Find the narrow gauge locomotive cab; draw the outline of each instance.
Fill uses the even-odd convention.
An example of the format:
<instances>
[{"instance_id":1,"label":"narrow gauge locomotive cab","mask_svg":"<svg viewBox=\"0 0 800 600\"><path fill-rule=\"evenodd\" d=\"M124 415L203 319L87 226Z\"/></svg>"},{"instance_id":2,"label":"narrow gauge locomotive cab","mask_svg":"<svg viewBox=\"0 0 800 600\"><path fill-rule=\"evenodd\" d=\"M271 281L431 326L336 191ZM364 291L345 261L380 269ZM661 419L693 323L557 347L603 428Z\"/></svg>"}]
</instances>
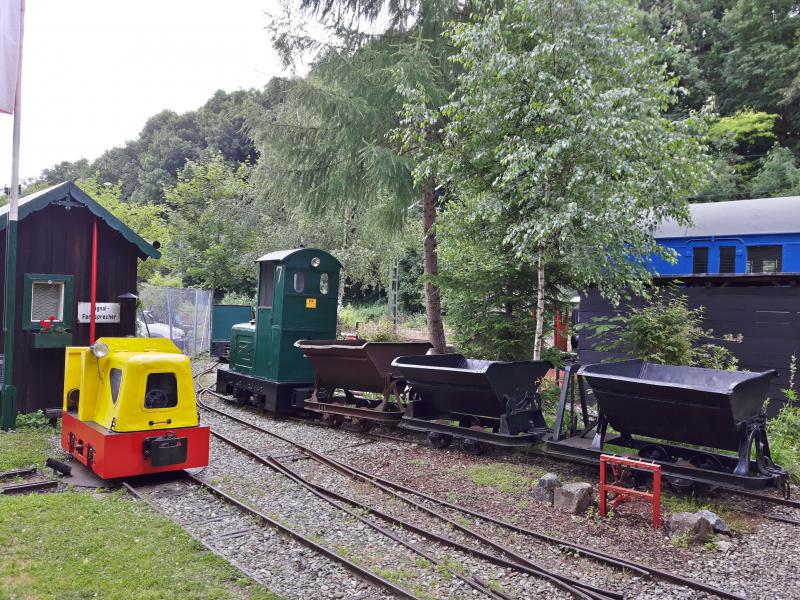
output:
<instances>
[{"instance_id":1,"label":"narrow gauge locomotive cab","mask_svg":"<svg viewBox=\"0 0 800 600\"><path fill-rule=\"evenodd\" d=\"M217 372L217 392L235 395L238 400L278 414L286 414L303 407L304 399L311 393L315 377L311 364L294 344L298 339L333 339L336 333L337 296L341 263L326 251L310 248L300 248L269 253L258 259L259 271L258 300L255 321L234 325L231 334L229 367L221 367Z\"/></svg>"},{"instance_id":2,"label":"narrow gauge locomotive cab","mask_svg":"<svg viewBox=\"0 0 800 600\"><path fill-rule=\"evenodd\" d=\"M61 446L79 461L105 479L206 466L208 462L209 442L209 428L200 426L189 359L170 340L155 338L102 338L92 347L69 347L66 353Z\"/></svg>"}]
</instances>

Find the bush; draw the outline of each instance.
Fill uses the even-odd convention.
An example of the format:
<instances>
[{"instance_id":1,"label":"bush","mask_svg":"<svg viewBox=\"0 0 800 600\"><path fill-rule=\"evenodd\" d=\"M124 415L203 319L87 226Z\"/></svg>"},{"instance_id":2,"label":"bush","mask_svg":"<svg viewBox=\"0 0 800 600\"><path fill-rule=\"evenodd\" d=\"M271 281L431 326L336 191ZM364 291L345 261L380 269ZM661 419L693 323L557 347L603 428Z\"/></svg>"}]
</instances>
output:
<instances>
[{"instance_id":1,"label":"bush","mask_svg":"<svg viewBox=\"0 0 800 600\"><path fill-rule=\"evenodd\" d=\"M38 410L38 411L26 414L20 414L17 416L16 427L18 429L42 429L50 426L49 421L42 410Z\"/></svg>"},{"instance_id":2,"label":"bush","mask_svg":"<svg viewBox=\"0 0 800 600\"><path fill-rule=\"evenodd\" d=\"M400 341L401 339L398 335L391 320L385 317L375 321L369 321L362 323L358 330L359 336L364 339L371 342L379 342Z\"/></svg>"},{"instance_id":3,"label":"bush","mask_svg":"<svg viewBox=\"0 0 800 600\"><path fill-rule=\"evenodd\" d=\"M355 331L357 327L360 329L365 324L369 322L379 321L386 318L387 308L387 304L378 304L358 307L349 304L342 306L339 310L338 320L341 329L348 331Z\"/></svg>"},{"instance_id":4,"label":"bush","mask_svg":"<svg viewBox=\"0 0 800 600\"><path fill-rule=\"evenodd\" d=\"M689 309L687 297L668 288L657 291L646 306L630 308L625 314L614 317L600 317L593 319L591 323L578 325L579 330L589 330L591 335L599 338L596 348L601 351L622 354L655 363L732 370L737 368L738 360L733 353L723 346L707 341L714 340L713 331L703 328L704 308ZM729 342L742 342L740 336L723 336L723 340Z\"/></svg>"},{"instance_id":5,"label":"bush","mask_svg":"<svg viewBox=\"0 0 800 600\"><path fill-rule=\"evenodd\" d=\"M798 401L798 392L795 386L797 371L797 357L793 354L789 367L789 386L783 391L787 401L776 416L768 422L768 434L773 460L788 471L791 479L796 483L800 483L800 405Z\"/></svg>"},{"instance_id":6,"label":"bush","mask_svg":"<svg viewBox=\"0 0 800 600\"><path fill-rule=\"evenodd\" d=\"M227 305L244 305L255 306L256 302L255 296L237 292L226 292L218 304Z\"/></svg>"}]
</instances>

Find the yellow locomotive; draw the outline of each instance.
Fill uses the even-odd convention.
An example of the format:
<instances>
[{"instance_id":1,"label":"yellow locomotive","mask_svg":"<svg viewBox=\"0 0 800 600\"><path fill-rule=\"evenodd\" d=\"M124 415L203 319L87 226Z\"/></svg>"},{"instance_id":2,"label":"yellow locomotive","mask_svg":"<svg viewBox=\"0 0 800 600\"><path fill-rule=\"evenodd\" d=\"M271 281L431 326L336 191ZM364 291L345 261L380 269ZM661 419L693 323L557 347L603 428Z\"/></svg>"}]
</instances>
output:
<instances>
[{"instance_id":1,"label":"yellow locomotive","mask_svg":"<svg viewBox=\"0 0 800 600\"><path fill-rule=\"evenodd\" d=\"M209 453L209 427L200 426L190 362L170 340L155 338L101 338L92 347L68 347L66 353L61 444L64 449L102 478L109 479L207 466Z\"/></svg>"}]
</instances>

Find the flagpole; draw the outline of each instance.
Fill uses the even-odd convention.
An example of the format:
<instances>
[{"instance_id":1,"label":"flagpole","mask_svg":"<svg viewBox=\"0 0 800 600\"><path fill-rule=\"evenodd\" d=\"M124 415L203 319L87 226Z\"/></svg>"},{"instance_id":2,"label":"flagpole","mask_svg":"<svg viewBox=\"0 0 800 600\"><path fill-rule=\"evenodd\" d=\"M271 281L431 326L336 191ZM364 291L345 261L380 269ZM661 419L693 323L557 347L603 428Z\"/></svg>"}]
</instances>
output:
<instances>
[{"instance_id":1,"label":"flagpole","mask_svg":"<svg viewBox=\"0 0 800 600\"><path fill-rule=\"evenodd\" d=\"M16 262L19 188L19 162L21 111L21 93L25 0L20 1L20 26L19 51L13 119L11 188L6 235L6 263L4 283L4 310L3 325L4 343L3 384L1 403L1 410L2 421L0 425L3 429L14 429L16 425L16 388L13 383L14 336L16 321Z\"/></svg>"}]
</instances>

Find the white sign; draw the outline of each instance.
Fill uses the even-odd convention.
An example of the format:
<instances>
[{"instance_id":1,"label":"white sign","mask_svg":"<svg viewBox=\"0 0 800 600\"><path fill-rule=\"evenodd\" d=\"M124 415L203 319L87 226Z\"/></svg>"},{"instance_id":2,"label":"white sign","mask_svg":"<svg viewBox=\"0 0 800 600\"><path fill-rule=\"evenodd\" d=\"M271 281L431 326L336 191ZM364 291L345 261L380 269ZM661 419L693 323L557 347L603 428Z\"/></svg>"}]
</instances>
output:
<instances>
[{"instance_id":1,"label":"white sign","mask_svg":"<svg viewBox=\"0 0 800 600\"><path fill-rule=\"evenodd\" d=\"M120 303L111 303L97 302L95 306L95 323L120 323ZM91 302L78 302L78 323L89 323L91 314Z\"/></svg>"}]
</instances>

